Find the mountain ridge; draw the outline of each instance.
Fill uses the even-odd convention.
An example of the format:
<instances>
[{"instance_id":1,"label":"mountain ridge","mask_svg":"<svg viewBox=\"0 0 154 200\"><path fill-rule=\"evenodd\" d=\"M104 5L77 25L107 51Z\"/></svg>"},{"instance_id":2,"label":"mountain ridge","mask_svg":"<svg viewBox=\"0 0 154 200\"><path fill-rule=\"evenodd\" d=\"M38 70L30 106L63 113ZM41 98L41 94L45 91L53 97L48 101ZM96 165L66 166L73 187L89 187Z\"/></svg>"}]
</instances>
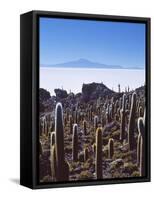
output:
<instances>
[{"instance_id":1,"label":"mountain ridge","mask_svg":"<svg viewBox=\"0 0 154 200\"><path fill-rule=\"evenodd\" d=\"M142 67L124 67L120 65L112 65L96 62L91 61L87 59L81 58L80 59L72 61L70 61L62 63L47 65L41 65L41 67L49 67L54 68L52 67L65 68L65 67L70 68L74 67L77 68L90 68L105 69L145 69Z\"/></svg>"}]
</instances>

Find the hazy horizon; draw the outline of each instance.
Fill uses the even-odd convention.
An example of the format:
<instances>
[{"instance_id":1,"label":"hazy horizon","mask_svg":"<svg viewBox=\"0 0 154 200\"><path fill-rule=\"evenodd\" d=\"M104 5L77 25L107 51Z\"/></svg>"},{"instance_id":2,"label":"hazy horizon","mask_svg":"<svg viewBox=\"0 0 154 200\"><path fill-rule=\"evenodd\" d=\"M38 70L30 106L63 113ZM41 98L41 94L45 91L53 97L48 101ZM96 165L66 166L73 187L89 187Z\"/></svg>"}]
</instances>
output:
<instances>
[{"instance_id":1,"label":"hazy horizon","mask_svg":"<svg viewBox=\"0 0 154 200\"><path fill-rule=\"evenodd\" d=\"M101 83L105 84L108 88L112 89L117 92L118 92L118 84L122 85L121 86L121 91L125 91L125 87L129 86L130 90L135 89L139 87L144 85L145 81L145 70L141 69L140 70L124 69L100 69L72 68L59 68L41 67L40 70L40 88L43 88L49 91L51 95L55 95L54 90L58 88L66 90L69 94L70 90L75 94L81 92L83 82L84 83L93 83L91 82Z\"/></svg>"}]
</instances>

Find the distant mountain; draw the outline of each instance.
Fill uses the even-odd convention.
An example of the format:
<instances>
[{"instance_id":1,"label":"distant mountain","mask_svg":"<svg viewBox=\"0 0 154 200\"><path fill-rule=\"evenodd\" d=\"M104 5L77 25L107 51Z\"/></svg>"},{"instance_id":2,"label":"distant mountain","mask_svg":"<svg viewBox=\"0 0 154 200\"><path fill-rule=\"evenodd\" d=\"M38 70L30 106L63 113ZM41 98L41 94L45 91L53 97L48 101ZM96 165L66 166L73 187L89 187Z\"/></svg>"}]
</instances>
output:
<instances>
[{"instance_id":1,"label":"distant mountain","mask_svg":"<svg viewBox=\"0 0 154 200\"><path fill-rule=\"evenodd\" d=\"M40 67L54 67L67 68L65 67L70 68L74 67L77 68L90 68L105 69L144 69L140 67L133 68L135 67L129 68L128 68L118 65L112 65L104 64L96 62L95 62L85 59L82 58L74 61L71 61L63 63L48 65L43 65Z\"/></svg>"}]
</instances>

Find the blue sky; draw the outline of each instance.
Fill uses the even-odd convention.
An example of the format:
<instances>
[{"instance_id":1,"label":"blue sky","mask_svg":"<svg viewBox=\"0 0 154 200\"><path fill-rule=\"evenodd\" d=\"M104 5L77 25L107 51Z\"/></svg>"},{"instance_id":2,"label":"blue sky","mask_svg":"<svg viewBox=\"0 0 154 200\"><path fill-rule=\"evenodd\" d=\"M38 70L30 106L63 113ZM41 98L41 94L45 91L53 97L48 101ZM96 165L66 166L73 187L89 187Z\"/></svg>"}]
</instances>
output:
<instances>
[{"instance_id":1,"label":"blue sky","mask_svg":"<svg viewBox=\"0 0 154 200\"><path fill-rule=\"evenodd\" d=\"M49 65L62 63L80 59L81 58L87 59L91 61L97 62L110 65L120 65L128 68L137 67L145 67L145 25L143 24L130 23L114 22L103 22L98 21L65 19L47 18L40 18L40 65Z\"/></svg>"}]
</instances>

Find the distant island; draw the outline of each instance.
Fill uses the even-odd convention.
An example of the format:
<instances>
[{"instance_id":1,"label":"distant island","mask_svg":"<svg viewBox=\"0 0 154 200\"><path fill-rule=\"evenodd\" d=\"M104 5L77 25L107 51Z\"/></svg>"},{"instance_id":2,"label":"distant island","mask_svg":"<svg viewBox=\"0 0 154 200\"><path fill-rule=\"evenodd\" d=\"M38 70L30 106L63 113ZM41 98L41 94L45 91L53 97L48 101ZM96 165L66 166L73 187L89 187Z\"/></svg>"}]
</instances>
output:
<instances>
[{"instance_id":1,"label":"distant island","mask_svg":"<svg viewBox=\"0 0 154 200\"><path fill-rule=\"evenodd\" d=\"M55 68L53 67L60 68L73 68L71 67L80 68L86 68L93 69L91 68L104 69L135 69L140 70L145 69L142 66L134 67L135 66L131 67L126 67L119 65L113 65L105 64L97 62L94 62L87 59L81 58L80 59L72 61L64 62L65 63L52 64L46 65L42 64L41 67L48 67Z\"/></svg>"}]
</instances>

